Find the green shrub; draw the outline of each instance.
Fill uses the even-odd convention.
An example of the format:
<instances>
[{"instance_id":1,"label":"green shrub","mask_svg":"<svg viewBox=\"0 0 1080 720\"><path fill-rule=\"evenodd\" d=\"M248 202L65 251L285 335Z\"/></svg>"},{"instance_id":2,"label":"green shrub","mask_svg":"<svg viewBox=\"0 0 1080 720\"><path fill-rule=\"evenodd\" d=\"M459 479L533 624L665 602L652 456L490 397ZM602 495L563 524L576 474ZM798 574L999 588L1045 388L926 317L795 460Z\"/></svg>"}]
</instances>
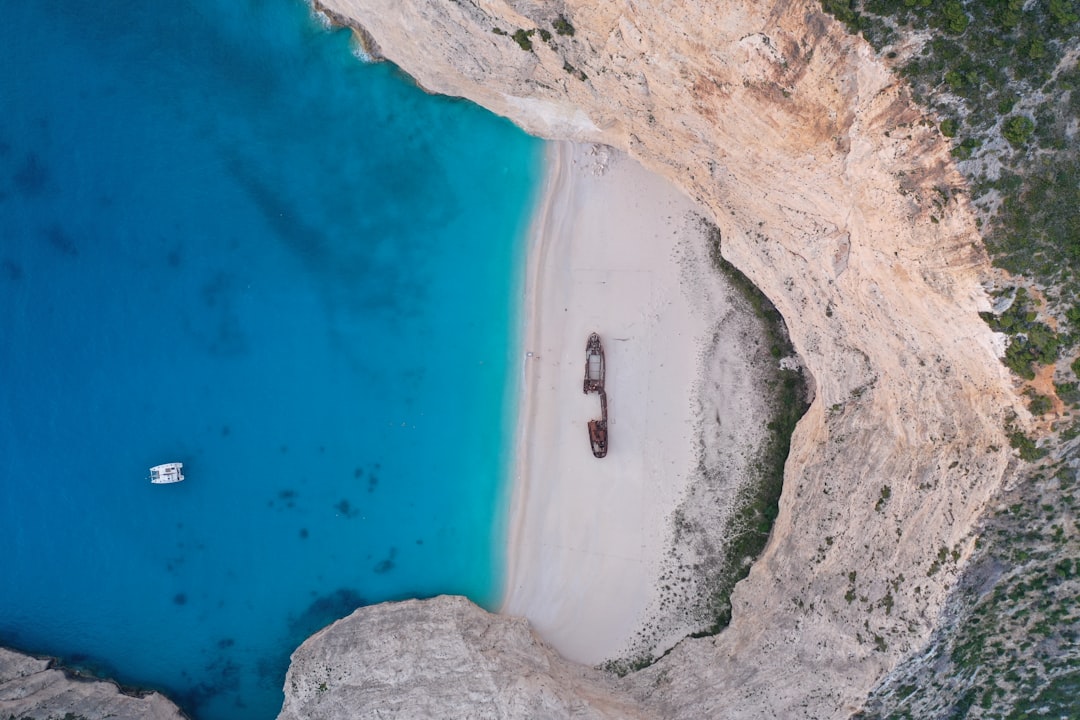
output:
<instances>
[{"instance_id":1,"label":"green shrub","mask_svg":"<svg viewBox=\"0 0 1080 720\"><path fill-rule=\"evenodd\" d=\"M1030 398L1028 407L1030 412L1036 417L1044 415L1051 411L1053 407L1052 399L1048 396L1032 392L1029 395Z\"/></svg>"},{"instance_id":2,"label":"green shrub","mask_svg":"<svg viewBox=\"0 0 1080 720\"><path fill-rule=\"evenodd\" d=\"M1035 129L1035 124L1033 120L1025 116L1017 115L1009 118L1003 125L1002 130L1002 134L1011 145L1018 148L1027 143Z\"/></svg>"},{"instance_id":3,"label":"green shrub","mask_svg":"<svg viewBox=\"0 0 1080 720\"><path fill-rule=\"evenodd\" d=\"M1014 430L1009 435L1011 448L1019 450L1020 459L1030 462L1036 461L1045 455L1047 451L1038 448L1034 441L1028 437L1021 431Z\"/></svg>"},{"instance_id":4,"label":"green shrub","mask_svg":"<svg viewBox=\"0 0 1080 720\"><path fill-rule=\"evenodd\" d=\"M519 28L512 35L513 40L525 51L532 51L533 48L532 43L530 38L533 33L532 31L527 31Z\"/></svg>"},{"instance_id":5,"label":"green shrub","mask_svg":"<svg viewBox=\"0 0 1080 720\"><path fill-rule=\"evenodd\" d=\"M557 19L553 23L553 28L559 35L572 36L575 34L575 30L571 23L562 15L560 14Z\"/></svg>"},{"instance_id":6,"label":"green shrub","mask_svg":"<svg viewBox=\"0 0 1080 720\"><path fill-rule=\"evenodd\" d=\"M941 122L940 127L941 133L946 137L954 137L958 129L958 124L956 120L951 118L949 118Z\"/></svg>"},{"instance_id":7,"label":"green shrub","mask_svg":"<svg viewBox=\"0 0 1080 720\"><path fill-rule=\"evenodd\" d=\"M1080 14L1077 13L1073 4L1070 0L1049 0L1048 7L1048 13L1057 25L1064 26L1077 22L1080 18Z\"/></svg>"},{"instance_id":8,"label":"green shrub","mask_svg":"<svg viewBox=\"0 0 1080 720\"><path fill-rule=\"evenodd\" d=\"M948 31L957 34L963 33L969 25L970 19L965 12L961 3L956 0L948 0L943 7L944 25Z\"/></svg>"},{"instance_id":9,"label":"green shrub","mask_svg":"<svg viewBox=\"0 0 1080 720\"><path fill-rule=\"evenodd\" d=\"M1034 365L1047 365L1057 360L1062 340L1052 328L1036 320L1037 313L1030 307L1027 292L1021 287L1016 292L1012 305L998 317L985 312L981 315L994 330L1008 334L1010 339L1003 362L1015 373L1026 379L1033 379L1035 375Z\"/></svg>"}]
</instances>

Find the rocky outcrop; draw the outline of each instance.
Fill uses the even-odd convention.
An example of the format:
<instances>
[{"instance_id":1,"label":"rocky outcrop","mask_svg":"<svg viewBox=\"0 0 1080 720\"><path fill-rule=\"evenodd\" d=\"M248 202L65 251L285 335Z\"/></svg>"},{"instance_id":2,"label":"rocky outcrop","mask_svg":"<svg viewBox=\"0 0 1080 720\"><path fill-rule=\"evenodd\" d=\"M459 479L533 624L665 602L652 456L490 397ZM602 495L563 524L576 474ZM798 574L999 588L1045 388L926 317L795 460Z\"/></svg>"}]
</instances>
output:
<instances>
[{"instance_id":1,"label":"rocky outcrop","mask_svg":"<svg viewBox=\"0 0 1080 720\"><path fill-rule=\"evenodd\" d=\"M491 615L461 597L443 596L432 600L389 603L363 608L312 636L295 652L285 681L286 699L279 720L313 720L337 718L532 718L633 719L645 717L630 698L617 699L613 681L606 674L567 662L535 636L524 619Z\"/></svg>"},{"instance_id":2,"label":"rocky outcrop","mask_svg":"<svg viewBox=\"0 0 1080 720\"><path fill-rule=\"evenodd\" d=\"M158 693L132 694L124 691L116 684L109 681L74 675L56 667L53 660L26 655L0 647L0 718L17 718L21 720L51 720L55 718L67 718L82 720L101 720L108 717L117 720L184 720L185 716L167 699Z\"/></svg>"},{"instance_id":3,"label":"rocky outcrop","mask_svg":"<svg viewBox=\"0 0 1080 720\"><path fill-rule=\"evenodd\" d=\"M752 1L562 0L322 0L337 16L363 28L369 44L431 91L470 98L540 136L607 143L624 150L695 197L723 233L722 253L767 294L788 322L793 343L816 382L816 399L792 439L780 511L769 545L733 596L733 622L719 637L682 642L663 661L622 681L619 691L659 717L843 717L858 709L874 681L928 638L960 566L970 553L974 523L1007 474L1012 457L1002 426L1016 401L989 330L976 314L987 305L979 283L988 267L963 186L935 123L913 106L905 89L863 42L850 37L809 0ZM411 673L353 701L378 704L421 695L425 674ZM426 643L398 648L419 663L440 640L434 623ZM468 696L457 695L439 713L463 717ZM361 662L350 652L340 662Z\"/></svg>"}]
</instances>

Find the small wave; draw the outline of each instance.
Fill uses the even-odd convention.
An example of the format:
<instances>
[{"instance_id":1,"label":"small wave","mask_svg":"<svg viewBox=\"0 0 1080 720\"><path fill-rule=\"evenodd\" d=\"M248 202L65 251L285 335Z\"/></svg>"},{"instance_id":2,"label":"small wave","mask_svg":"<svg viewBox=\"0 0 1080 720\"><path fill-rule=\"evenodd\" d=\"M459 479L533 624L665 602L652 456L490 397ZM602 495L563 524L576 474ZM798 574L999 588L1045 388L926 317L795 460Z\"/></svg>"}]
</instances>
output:
<instances>
[{"instance_id":1,"label":"small wave","mask_svg":"<svg viewBox=\"0 0 1080 720\"><path fill-rule=\"evenodd\" d=\"M352 53L356 58L365 63L374 63L378 61L364 46L360 40L354 36L350 44Z\"/></svg>"},{"instance_id":2,"label":"small wave","mask_svg":"<svg viewBox=\"0 0 1080 720\"><path fill-rule=\"evenodd\" d=\"M329 31L333 30L336 26L332 18L320 9L313 5L309 5L312 19L324 30Z\"/></svg>"}]
</instances>

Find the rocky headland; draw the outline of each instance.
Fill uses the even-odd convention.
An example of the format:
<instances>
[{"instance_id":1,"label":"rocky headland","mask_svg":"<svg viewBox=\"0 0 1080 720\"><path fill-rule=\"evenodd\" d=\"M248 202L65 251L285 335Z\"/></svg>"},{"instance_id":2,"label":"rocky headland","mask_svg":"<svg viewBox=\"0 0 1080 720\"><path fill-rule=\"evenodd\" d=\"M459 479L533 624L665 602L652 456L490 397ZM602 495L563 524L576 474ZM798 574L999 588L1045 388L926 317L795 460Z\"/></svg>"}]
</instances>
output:
<instances>
[{"instance_id":1,"label":"rocky headland","mask_svg":"<svg viewBox=\"0 0 1080 720\"><path fill-rule=\"evenodd\" d=\"M320 5L338 21L354 26L368 51L398 64L429 91L469 98L542 137L602 143L619 148L680 186L721 230L723 256L757 284L784 316L794 345L815 383L815 399L792 438L779 512L768 546L732 596L732 624L716 637L684 640L656 664L618 680L567 664L529 633L520 620L488 615L449 600L370 607L314 636L295 654L282 717L565 717L845 717L859 710L872 687L904 658L925 645L974 543L974 525L1010 473L1013 458L1004 427L1011 412L1024 416L996 350L1001 344L976 313L989 308L981 283L990 271L965 190L935 121L914 106L905 87L873 53L810 2L538 2L531 0L326 0ZM378 640L347 641L357 624L367 625Z\"/></svg>"},{"instance_id":2,"label":"rocky headland","mask_svg":"<svg viewBox=\"0 0 1080 720\"><path fill-rule=\"evenodd\" d=\"M0 647L0 717L22 720L102 720L109 717L118 720L186 720L176 705L157 692L139 693L125 691L114 682L78 675L58 667L53 659L36 657Z\"/></svg>"}]
</instances>

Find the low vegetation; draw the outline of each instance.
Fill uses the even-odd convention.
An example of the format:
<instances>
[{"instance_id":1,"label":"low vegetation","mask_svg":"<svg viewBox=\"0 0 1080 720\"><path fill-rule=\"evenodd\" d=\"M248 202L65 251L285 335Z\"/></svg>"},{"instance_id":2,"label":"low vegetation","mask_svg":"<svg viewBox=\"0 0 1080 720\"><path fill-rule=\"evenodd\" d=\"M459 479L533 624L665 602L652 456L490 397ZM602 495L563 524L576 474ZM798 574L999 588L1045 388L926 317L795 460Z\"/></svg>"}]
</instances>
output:
<instances>
[{"instance_id":1,"label":"low vegetation","mask_svg":"<svg viewBox=\"0 0 1080 720\"><path fill-rule=\"evenodd\" d=\"M795 355L780 313L752 283L720 255L720 230L702 219L710 264L727 279L738 315L745 320L739 333L745 333L745 352L766 411L760 415L762 437L744 449L750 453L737 477L729 476L729 468L712 466L703 451L699 458L698 477L688 496L673 515L674 544L659 577L660 607L666 616L639 631L628 656L605 663L603 668L620 676L654 663L662 649L658 642L670 640L672 633L690 633L695 637L715 635L731 622L731 593L763 550L769 538L777 515L792 432L807 408L807 388L801 371L780 360Z\"/></svg>"},{"instance_id":2,"label":"low vegetation","mask_svg":"<svg viewBox=\"0 0 1080 720\"><path fill-rule=\"evenodd\" d=\"M982 315L989 326L1008 337L1004 363L1023 381L1047 376L1051 365L1054 392L1073 412L1080 402L1080 350L1080 82L1080 2L1076 0L822 0L823 8L864 38L910 82L915 99L937 115L942 135L953 140L952 153L968 183L982 234L995 265L1010 274L995 294L996 312ZM999 512L986 519L974 560L968 565L930 646L890 674L868 699L862 718L1080 718L1080 546L1075 491L1080 455L1072 441L1080 435L1080 421L1065 419L1053 427L1057 435L1038 443L1013 420L1006 429L1011 445L1026 464ZM1042 385L1025 390L1032 416L1053 418L1054 401Z\"/></svg>"},{"instance_id":3,"label":"low vegetation","mask_svg":"<svg viewBox=\"0 0 1080 720\"><path fill-rule=\"evenodd\" d=\"M801 371L778 368L770 384L771 396L768 400L774 416L768 424L768 438L755 464L757 477L753 478L740 498L732 527L737 530L720 567L710 575L709 613L713 619L711 626L694 636L714 635L728 625L731 619L730 597L735 585L749 573L751 563L764 549L777 514L791 437L797 424L807 409L807 388ZM720 230L710 226L708 241L711 262L763 322L770 354L776 359L795 355L782 316L763 293L744 275L722 257Z\"/></svg>"},{"instance_id":4,"label":"low vegetation","mask_svg":"<svg viewBox=\"0 0 1080 720\"><path fill-rule=\"evenodd\" d=\"M1051 312L1064 312L1080 300L1080 278L1076 275L1080 253L1080 153L1076 140L1080 106L1080 1L1072 0L823 0L824 8L870 42L910 82L916 100L940 115L942 134L954 138L953 153L971 184L973 200L980 213L985 238L997 265L1047 286ZM915 52L902 51L901 40L915 43Z\"/></svg>"},{"instance_id":5,"label":"low vegetation","mask_svg":"<svg viewBox=\"0 0 1080 720\"><path fill-rule=\"evenodd\" d=\"M1072 452L1048 467L1031 469L1014 490L1001 499L1001 509L987 518L976 555L964 573L960 592L953 594L942 626L927 648L895 671L871 696L860 718L916 719L925 718L1015 719L1080 717L1080 525L1076 520L1076 467L1080 458Z\"/></svg>"},{"instance_id":6,"label":"low vegetation","mask_svg":"<svg viewBox=\"0 0 1080 720\"><path fill-rule=\"evenodd\" d=\"M1034 379L1036 366L1053 364L1057 360L1061 341L1059 335L1048 325L1037 320L1038 314L1031 302L1027 292L1023 287L1016 288L1008 287L1000 295L1011 296L1008 308L997 314L983 312L982 317L994 330L1008 335L1009 342L1003 362L1015 373L1026 380Z\"/></svg>"},{"instance_id":7,"label":"low vegetation","mask_svg":"<svg viewBox=\"0 0 1080 720\"><path fill-rule=\"evenodd\" d=\"M511 37L519 46L523 51L533 51L533 46L530 38L535 34L535 30L526 30L519 28L513 33Z\"/></svg>"},{"instance_id":8,"label":"low vegetation","mask_svg":"<svg viewBox=\"0 0 1080 720\"><path fill-rule=\"evenodd\" d=\"M559 35L572 36L575 34L575 30L572 24L564 16L560 14L553 23L553 28Z\"/></svg>"}]
</instances>

